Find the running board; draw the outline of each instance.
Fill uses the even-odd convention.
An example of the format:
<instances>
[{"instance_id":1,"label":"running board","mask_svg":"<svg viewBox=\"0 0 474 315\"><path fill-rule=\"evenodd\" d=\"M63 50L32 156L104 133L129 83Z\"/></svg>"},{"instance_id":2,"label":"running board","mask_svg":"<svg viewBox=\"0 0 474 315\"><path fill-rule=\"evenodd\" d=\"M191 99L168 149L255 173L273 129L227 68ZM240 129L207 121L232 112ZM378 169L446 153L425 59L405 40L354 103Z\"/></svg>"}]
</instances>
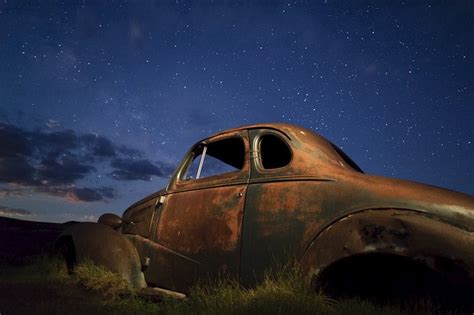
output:
<instances>
[{"instance_id":1,"label":"running board","mask_svg":"<svg viewBox=\"0 0 474 315\"><path fill-rule=\"evenodd\" d=\"M140 295L145 298L147 298L153 300L161 300L165 297L170 297L176 299L185 299L186 297L187 296L183 293L175 291L165 289L157 287L147 287L139 291L139 295Z\"/></svg>"}]
</instances>

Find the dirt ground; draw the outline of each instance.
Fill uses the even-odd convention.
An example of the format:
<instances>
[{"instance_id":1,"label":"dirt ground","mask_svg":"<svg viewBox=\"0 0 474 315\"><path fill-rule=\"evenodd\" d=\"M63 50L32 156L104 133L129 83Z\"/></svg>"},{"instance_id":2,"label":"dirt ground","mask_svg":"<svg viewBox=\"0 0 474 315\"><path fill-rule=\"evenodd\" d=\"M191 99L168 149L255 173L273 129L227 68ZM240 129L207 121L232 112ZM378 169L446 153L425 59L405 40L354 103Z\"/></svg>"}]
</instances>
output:
<instances>
[{"instance_id":1,"label":"dirt ground","mask_svg":"<svg viewBox=\"0 0 474 315\"><path fill-rule=\"evenodd\" d=\"M86 292L80 288L58 282L44 283L46 282L33 282L27 281L23 282L13 281L4 281L1 278L0 287L0 315L17 314L85 314L89 313L97 314L100 310L101 301L96 297Z\"/></svg>"}]
</instances>

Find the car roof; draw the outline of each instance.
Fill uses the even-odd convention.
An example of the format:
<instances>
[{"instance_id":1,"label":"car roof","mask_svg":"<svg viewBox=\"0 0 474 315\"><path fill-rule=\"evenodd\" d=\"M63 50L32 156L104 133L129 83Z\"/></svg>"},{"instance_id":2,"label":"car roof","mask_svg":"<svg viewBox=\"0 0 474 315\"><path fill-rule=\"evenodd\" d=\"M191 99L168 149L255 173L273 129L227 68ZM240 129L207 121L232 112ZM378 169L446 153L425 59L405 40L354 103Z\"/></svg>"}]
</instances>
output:
<instances>
[{"instance_id":1,"label":"car roof","mask_svg":"<svg viewBox=\"0 0 474 315\"><path fill-rule=\"evenodd\" d=\"M276 130L282 133L292 142L295 138L299 138L301 144L303 144L306 148L317 147L319 150L324 152L329 158L342 158L346 164L356 171L363 173L362 169L346 154L337 146L324 137L310 129L291 124L283 123L260 123L256 124L246 125L221 131L201 141L225 134L244 130L257 129L271 129ZM309 136L302 142L301 135Z\"/></svg>"},{"instance_id":2,"label":"car roof","mask_svg":"<svg viewBox=\"0 0 474 315\"><path fill-rule=\"evenodd\" d=\"M302 130L310 132L319 137L323 138L323 137L311 130L296 125L284 123L259 123L255 124L244 125L239 127L223 130L216 133L207 138L212 138L226 133L239 131L253 129L272 129L277 130L283 133L291 140L290 134L294 132L298 132Z\"/></svg>"}]
</instances>

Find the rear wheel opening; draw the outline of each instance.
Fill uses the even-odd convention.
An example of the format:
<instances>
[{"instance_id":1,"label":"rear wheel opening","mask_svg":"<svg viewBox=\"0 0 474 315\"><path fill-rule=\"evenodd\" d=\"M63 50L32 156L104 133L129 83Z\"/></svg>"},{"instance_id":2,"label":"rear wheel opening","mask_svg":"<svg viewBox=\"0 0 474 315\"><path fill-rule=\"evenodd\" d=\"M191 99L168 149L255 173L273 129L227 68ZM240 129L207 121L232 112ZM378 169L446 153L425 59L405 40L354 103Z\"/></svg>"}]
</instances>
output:
<instances>
[{"instance_id":1,"label":"rear wheel opening","mask_svg":"<svg viewBox=\"0 0 474 315\"><path fill-rule=\"evenodd\" d=\"M68 236L64 236L57 241L55 245L55 253L64 261L66 269L69 275L74 273L74 268L76 264L76 257L74 244L72 240L72 237Z\"/></svg>"},{"instance_id":2,"label":"rear wheel opening","mask_svg":"<svg viewBox=\"0 0 474 315\"><path fill-rule=\"evenodd\" d=\"M474 308L474 304L471 300L474 284L466 281L467 277L460 276L466 273L448 262L444 262L443 270L448 271L444 273L435 271L424 264L401 256L378 254L370 254L349 257L338 261L326 268L314 283L316 287L322 288L325 293L334 298L357 298L368 299L380 304L395 304L405 306L413 305L418 306L425 301L444 309L451 309L470 310Z\"/></svg>"}]
</instances>

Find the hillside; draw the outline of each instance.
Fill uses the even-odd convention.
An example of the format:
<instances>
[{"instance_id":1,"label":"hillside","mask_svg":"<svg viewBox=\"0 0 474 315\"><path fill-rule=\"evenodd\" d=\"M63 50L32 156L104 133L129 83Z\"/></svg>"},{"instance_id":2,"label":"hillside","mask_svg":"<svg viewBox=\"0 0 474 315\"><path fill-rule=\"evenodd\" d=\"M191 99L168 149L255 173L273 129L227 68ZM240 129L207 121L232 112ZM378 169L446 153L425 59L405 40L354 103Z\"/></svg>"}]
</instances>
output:
<instances>
[{"instance_id":1,"label":"hillside","mask_svg":"<svg viewBox=\"0 0 474 315\"><path fill-rule=\"evenodd\" d=\"M69 222L61 224L57 223L52 223L29 221L0 217L0 263L19 264L27 261L31 258L47 253L51 247L58 235L68 226L76 222Z\"/></svg>"}]
</instances>

